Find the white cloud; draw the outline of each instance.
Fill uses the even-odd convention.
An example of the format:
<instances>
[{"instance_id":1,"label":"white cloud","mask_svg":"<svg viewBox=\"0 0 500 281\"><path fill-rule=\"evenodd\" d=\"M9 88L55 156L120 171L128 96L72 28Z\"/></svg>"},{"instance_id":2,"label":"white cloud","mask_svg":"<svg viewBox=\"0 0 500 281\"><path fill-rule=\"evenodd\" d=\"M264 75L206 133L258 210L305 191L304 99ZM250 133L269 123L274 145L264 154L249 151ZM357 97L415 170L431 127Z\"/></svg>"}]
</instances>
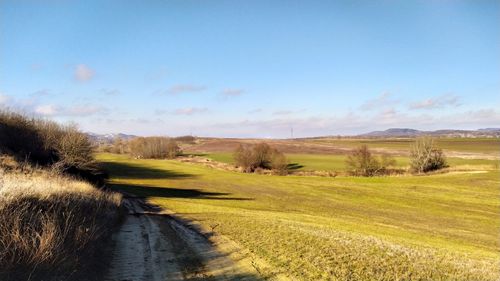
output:
<instances>
[{"instance_id":1,"label":"white cloud","mask_svg":"<svg viewBox=\"0 0 500 281\"><path fill-rule=\"evenodd\" d=\"M60 110L57 106L49 104L47 105L39 105L35 107L34 112L41 115L48 116L52 116L57 115L60 111Z\"/></svg>"},{"instance_id":2,"label":"white cloud","mask_svg":"<svg viewBox=\"0 0 500 281\"><path fill-rule=\"evenodd\" d=\"M7 95L1 92L0 93L0 105L7 105L10 101L11 100L10 96Z\"/></svg>"},{"instance_id":3,"label":"white cloud","mask_svg":"<svg viewBox=\"0 0 500 281\"><path fill-rule=\"evenodd\" d=\"M393 99L392 100L392 95L391 93L386 91L382 93L377 97L373 99L366 101L360 108L363 110L372 110L387 106L388 105L394 105L398 103L398 101Z\"/></svg>"},{"instance_id":4,"label":"white cloud","mask_svg":"<svg viewBox=\"0 0 500 281\"><path fill-rule=\"evenodd\" d=\"M448 107L457 107L461 105L460 101L460 97L457 96L452 94L446 94L432 98L429 98L421 101L410 104L409 108L413 110L420 110L422 109L427 110Z\"/></svg>"},{"instance_id":5,"label":"white cloud","mask_svg":"<svg viewBox=\"0 0 500 281\"><path fill-rule=\"evenodd\" d=\"M227 88L228 89L224 89L221 93L224 97L234 97L241 96L244 92L244 90L243 89Z\"/></svg>"},{"instance_id":6,"label":"white cloud","mask_svg":"<svg viewBox=\"0 0 500 281\"><path fill-rule=\"evenodd\" d=\"M32 93L31 94L32 97L37 97L50 96L51 94L51 92L49 90L45 89L41 89L39 90L38 90Z\"/></svg>"},{"instance_id":7,"label":"white cloud","mask_svg":"<svg viewBox=\"0 0 500 281\"><path fill-rule=\"evenodd\" d=\"M121 94L121 92L119 90L115 89L109 89L103 88L102 90L101 88L101 93L108 96L116 96Z\"/></svg>"},{"instance_id":8,"label":"white cloud","mask_svg":"<svg viewBox=\"0 0 500 281\"><path fill-rule=\"evenodd\" d=\"M175 110L175 114L178 115L190 115L207 112L208 110L209 109L205 108L189 107L187 108L182 108Z\"/></svg>"},{"instance_id":9,"label":"white cloud","mask_svg":"<svg viewBox=\"0 0 500 281\"><path fill-rule=\"evenodd\" d=\"M90 81L94 76L95 74L94 70L92 69L88 66L84 64L80 64L75 66L74 77L77 81L84 82Z\"/></svg>"},{"instance_id":10,"label":"white cloud","mask_svg":"<svg viewBox=\"0 0 500 281\"><path fill-rule=\"evenodd\" d=\"M107 109L103 107L99 106L91 105L84 105L80 106L78 105L76 106L72 106L64 109L61 113L61 115L70 116L88 116L100 113L106 113Z\"/></svg>"},{"instance_id":11,"label":"white cloud","mask_svg":"<svg viewBox=\"0 0 500 281\"><path fill-rule=\"evenodd\" d=\"M272 114L275 115L289 115L297 113L302 113L306 111L305 109L302 109L298 110L278 110L273 112Z\"/></svg>"},{"instance_id":12,"label":"white cloud","mask_svg":"<svg viewBox=\"0 0 500 281\"><path fill-rule=\"evenodd\" d=\"M280 111L276 111L271 114L276 115L289 115L293 113L294 113L294 111L288 110L278 110Z\"/></svg>"},{"instance_id":13,"label":"white cloud","mask_svg":"<svg viewBox=\"0 0 500 281\"><path fill-rule=\"evenodd\" d=\"M251 110L247 112L247 113L251 114L263 112L263 109L261 108L258 108Z\"/></svg>"},{"instance_id":14,"label":"white cloud","mask_svg":"<svg viewBox=\"0 0 500 281\"><path fill-rule=\"evenodd\" d=\"M164 109L156 109L155 111L155 115L162 115L168 113L168 111Z\"/></svg>"},{"instance_id":15,"label":"white cloud","mask_svg":"<svg viewBox=\"0 0 500 281\"><path fill-rule=\"evenodd\" d=\"M204 86L202 86L190 84L177 84L179 85L174 85L167 90L167 93L173 95L188 93L193 93L203 91L207 88Z\"/></svg>"},{"instance_id":16,"label":"white cloud","mask_svg":"<svg viewBox=\"0 0 500 281\"><path fill-rule=\"evenodd\" d=\"M84 117L93 115L101 113L102 114L107 113L107 109L103 107L88 104L86 105L76 105L65 107L52 104L44 104L35 106L33 112L40 115L53 117L57 116L76 117Z\"/></svg>"}]
</instances>

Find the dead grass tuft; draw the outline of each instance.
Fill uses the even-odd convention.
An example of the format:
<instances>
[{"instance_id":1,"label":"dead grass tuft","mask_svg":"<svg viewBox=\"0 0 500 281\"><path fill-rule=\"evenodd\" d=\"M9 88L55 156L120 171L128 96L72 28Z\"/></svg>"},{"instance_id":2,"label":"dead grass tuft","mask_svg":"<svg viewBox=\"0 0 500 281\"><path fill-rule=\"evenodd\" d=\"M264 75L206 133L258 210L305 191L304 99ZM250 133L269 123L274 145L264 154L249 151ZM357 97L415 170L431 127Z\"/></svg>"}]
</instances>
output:
<instances>
[{"instance_id":1,"label":"dead grass tuft","mask_svg":"<svg viewBox=\"0 0 500 281\"><path fill-rule=\"evenodd\" d=\"M108 237L119 217L118 209L121 203L121 198L118 194L100 191L87 183L70 179L59 175L38 170L29 174L11 173L0 174L0 280L66 280L75 276L89 264L88 257L92 257L98 250L104 240Z\"/></svg>"}]
</instances>

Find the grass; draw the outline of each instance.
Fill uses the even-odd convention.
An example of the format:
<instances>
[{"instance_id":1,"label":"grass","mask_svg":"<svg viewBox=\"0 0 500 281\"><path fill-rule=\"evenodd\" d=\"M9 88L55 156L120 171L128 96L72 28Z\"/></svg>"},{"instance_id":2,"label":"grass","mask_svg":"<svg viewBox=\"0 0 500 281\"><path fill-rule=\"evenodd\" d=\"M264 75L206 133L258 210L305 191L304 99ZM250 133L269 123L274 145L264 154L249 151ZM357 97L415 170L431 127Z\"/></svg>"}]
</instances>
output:
<instances>
[{"instance_id":1,"label":"grass","mask_svg":"<svg viewBox=\"0 0 500 281\"><path fill-rule=\"evenodd\" d=\"M102 248L104 240L111 234L114 225L118 218L118 209L121 199L119 195L101 191L87 183L70 179L62 176L39 170L21 173L14 172L4 173L0 168L0 280L96 280L83 273L87 270L92 272L91 276L96 276L97 272L102 269L101 260L96 258Z\"/></svg>"},{"instance_id":2,"label":"grass","mask_svg":"<svg viewBox=\"0 0 500 281\"><path fill-rule=\"evenodd\" d=\"M345 162L347 156L344 155L308 154L286 154L289 161L297 167L297 170L312 171L322 170L327 171L345 171L346 169ZM492 169L498 166L499 160L473 159L467 159L451 157L447 159L450 167L455 169L468 168L471 166L482 167L481 169ZM203 154L212 160L224 163L233 164L233 154L228 152L214 152L214 153ZM409 157L395 157L396 161L396 166L399 168L409 168Z\"/></svg>"},{"instance_id":3,"label":"grass","mask_svg":"<svg viewBox=\"0 0 500 281\"><path fill-rule=\"evenodd\" d=\"M216 225L215 232L231 239L268 263L270 267L264 274L270 276L285 274L297 280L497 280L499 272L498 262L500 246L498 241L500 201L498 190L500 175L498 169L479 173L453 173L425 176L380 177L366 178L344 177L330 178L289 176L285 177L231 172L170 160L136 160L123 155L101 154L97 158L109 168L112 188L145 196L152 202L175 212L180 216L195 221L207 230Z\"/></svg>"}]
</instances>

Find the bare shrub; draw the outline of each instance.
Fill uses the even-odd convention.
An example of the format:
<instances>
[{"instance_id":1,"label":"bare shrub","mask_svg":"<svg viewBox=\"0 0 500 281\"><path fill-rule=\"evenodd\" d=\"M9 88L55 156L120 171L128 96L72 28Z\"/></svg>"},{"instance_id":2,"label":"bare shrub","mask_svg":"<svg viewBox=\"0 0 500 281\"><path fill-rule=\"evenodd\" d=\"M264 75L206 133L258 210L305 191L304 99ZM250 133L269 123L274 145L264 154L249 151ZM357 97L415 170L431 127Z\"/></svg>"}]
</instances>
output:
<instances>
[{"instance_id":1,"label":"bare shrub","mask_svg":"<svg viewBox=\"0 0 500 281\"><path fill-rule=\"evenodd\" d=\"M442 150L436 147L434 139L427 137L423 137L417 139L414 144L411 151L410 159L410 163L411 171L417 173L424 173L441 169L447 167L447 163L446 158Z\"/></svg>"},{"instance_id":2,"label":"bare shrub","mask_svg":"<svg viewBox=\"0 0 500 281\"><path fill-rule=\"evenodd\" d=\"M103 182L104 178L104 174L100 171L93 158L93 148L85 133L80 132L75 126L62 126L54 122L46 120L32 118L16 113L4 111L0 111L0 152L15 157L17 161L27 161L33 164L51 167L83 178L99 184Z\"/></svg>"},{"instance_id":3,"label":"bare shrub","mask_svg":"<svg viewBox=\"0 0 500 281\"><path fill-rule=\"evenodd\" d=\"M87 169L95 163L93 156L93 149L91 144L89 140L86 135L80 132L74 127L67 127L62 131L62 135L56 147L58 154L59 158L58 162L67 167L74 167L82 169Z\"/></svg>"},{"instance_id":4,"label":"bare shrub","mask_svg":"<svg viewBox=\"0 0 500 281\"><path fill-rule=\"evenodd\" d=\"M136 157L143 158L153 158L160 159L167 158L172 159L180 155L181 151L175 140L165 137L140 137L132 140L129 142L131 154Z\"/></svg>"},{"instance_id":5,"label":"bare shrub","mask_svg":"<svg viewBox=\"0 0 500 281\"><path fill-rule=\"evenodd\" d=\"M386 174L388 171L387 167L392 166L396 163L394 158L388 155L383 155L379 157L374 156L366 145L363 145L358 148L353 150L348 156L346 160L346 164L348 168L350 174L356 176L363 176L368 177L378 175Z\"/></svg>"},{"instance_id":6,"label":"bare shrub","mask_svg":"<svg viewBox=\"0 0 500 281\"><path fill-rule=\"evenodd\" d=\"M43 165L50 164L57 157L54 150L49 147L44 143L44 139L37 127L35 120L16 113L4 111L0 111L0 153L5 153L17 157L19 160L28 158L35 163Z\"/></svg>"},{"instance_id":7,"label":"bare shrub","mask_svg":"<svg viewBox=\"0 0 500 281\"><path fill-rule=\"evenodd\" d=\"M175 140L171 139L167 144L167 158L171 159L175 158L181 154L182 152L180 148Z\"/></svg>"},{"instance_id":8,"label":"bare shrub","mask_svg":"<svg viewBox=\"0 0 500 281\"><path fill-rule=\"evenodd\" d=\"M252 147L246 147L240 144L233 154L236 166L241 168L246 173L256 172L258 170L273 170L274 174L284 175L288 174L288 161L284 154L264 143L260 143Z\"/></svg>"},{"instance_id":9,"label":"bare shrub","mask_svg":"<svg viewBox=\"0 0 500 281\"><path fill-rule=\"evenodd\" d=\"M105 149L103 150L109 150L105 152L109 152L119 154L124 154L128 152L128 142L118 137L113 141L113 144L103 148Z\"/></svg>"},{"instance_id":10,"label":"bare shrub","mask_svg":"<svg viewBox=\"0 0 500 281\"><path fill-rule=\"evenodd\" d=\"M174 138L174 140L182 143L192 144L195 143L196 139L194 136L187 135L185 136L181 136Z\"/></svg>"},{"instance_id":11,"label":"bare shrub","mask_svg":"<svg viewBox=\"0 0 500 281\"><path fill-rule=\"evenodd\" d=\"M240 144L233 154L234 162L235 160L235 165L242 168L243 172L250 173L254 171L256 167L254 166L254 162L252 150L251 149Z\"/></svg>"},{"instance_id":12,"label":"bare shrub","mask_svg":"<svg viewBox=\"0 0 500 281\"><path fill-rule=\"evenodd\" d=\"M279 151L275 150L272 155L271 160L271 167L274 173L278 175L286 175L290 172L288 168L289 162L285 155Z\"/></svg>"},{"instance_id":13,"label":"bare shrub","mask_svg":"<svg viewBox=\"0 0 500 281\"><path fill-rule=\"evenodd\" d=\"M268 144L264 143L259 143L253 147L253 154L252 152L254 164L257 167L264 169L271 169L271 164L272 158L274 151Z\"/></svg>"}]
</instances>

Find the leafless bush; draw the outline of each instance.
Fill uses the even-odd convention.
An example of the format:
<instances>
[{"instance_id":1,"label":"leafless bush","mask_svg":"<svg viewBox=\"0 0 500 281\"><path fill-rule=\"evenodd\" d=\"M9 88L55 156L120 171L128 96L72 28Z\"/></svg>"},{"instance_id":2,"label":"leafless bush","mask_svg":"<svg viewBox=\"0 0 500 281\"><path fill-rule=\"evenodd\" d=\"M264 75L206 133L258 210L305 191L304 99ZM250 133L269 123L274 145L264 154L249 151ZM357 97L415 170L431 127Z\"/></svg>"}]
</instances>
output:
<instances>
[{"instance_id":1,"label":"leafless bush","mask_svg":"<svg viewBox=\"0 0 500 281\"><path fill-rule=\"evenodd\" d=\"M235 162L236 166L242 168L244 172L248 173L255 172L258 170L273 170L276 174L283 175L288 174L288 161L284 154L264 143L260 143L252 147L247 147L240 145L236 150L233 155Z\"/></svg>"},{"instance_id":2,"label":"leafless bush","mask_svg":"<svg viewBox=\"0 0 500 281\"><path fill-rule=\"evenodd\" d=\"M289 162L285 155L282 153L276 150L274 150L271 157L271 167L274 173L278 175L286 175L290 172L288 168Z\"/></svg>"},{"instance_id":3,"label":"leafless bush","mask_svg":"<svg viewBox=\"0 0 500 281\"><path fill-rule=\"evenodd\" d=\"M424 173L441 169L447 167L447 163L446 158L442 150L435 146L435 142L432 138L428 137L423 137L416 140L412 148L411 155L411 163L410 161L411 170L416 173Z\"/></svg>"},{"instance_id":4,"label":"leafless bush","mask_svg":"<svg viewBox=\"0 0 500 281\"><path fill-rule=\"evenodd\" d=\"M388 171L387 167L395 165L395 159L388 155L383 155L379 157L374 156L366 145L363 145L358 148L353 150L346 160L346 164L351 175L368 177L378 175L386 174Z\"/></svg>"},{"instance_id":5,"label":"leafless bush","mask_svg":"<svg viewBox=\"0 0 500 281\"><path fill-rule=\"evenodd\" d=\"M2 111L0 114L0 153L8 154L16 158L17 161L27 161L36 165L48 166L95 182L103 182L103 177L94 160L92 151L93 147L85 134L81 132L74 126L63 126L51 121L41 119L31 118L17 113Z\"/></svg>"},{"instance_id":6,"label":"leafless bush","mask_svg":"<svg viewBox=\"0 0 500 281\"><path fill-rule=\"evenodd\" d=\"M128 152L129 151L128 142L118 137L114 140L114 141L112 145L108 146L108 152L119 154L124 154Z\"/></svg>"},{"instance_id":7,"label":"leafless bush","mask_svg":"<svg viewBox=\"0 0 500 281\"><path fill-rule=\"evenodd\" d=\"M181 153L180 147L177 144L173 139L165 137L141 137L133 139L129 142L131 154L136 157L145 158L153 158L160 159L167 158L171 159L176 157L180 155Z\"/></svg>"},{"instance_id":8,"label":"leafless bush","mask_svg":"<svg viewBox=\"0 0 500 281\"><path fill-rule=\"evenodd\" d=\"M174 138L174 140L182 143L192 144L195 143L196 139L194 136L186 135L188 136L181 136Z\"/></svg>"},{"instance_id":9,"label":"leafless bush","mask_svg":"<svg viewBox=\"0 0 500 281\"><path fill-rule=\"evenodd\" d=\"M242 168L243 172L250 173L254 171L256 167L255 167L252 150L240 144L233 154L233 157L235 161L235 165Z\"/></svg>"}]
</instances>

